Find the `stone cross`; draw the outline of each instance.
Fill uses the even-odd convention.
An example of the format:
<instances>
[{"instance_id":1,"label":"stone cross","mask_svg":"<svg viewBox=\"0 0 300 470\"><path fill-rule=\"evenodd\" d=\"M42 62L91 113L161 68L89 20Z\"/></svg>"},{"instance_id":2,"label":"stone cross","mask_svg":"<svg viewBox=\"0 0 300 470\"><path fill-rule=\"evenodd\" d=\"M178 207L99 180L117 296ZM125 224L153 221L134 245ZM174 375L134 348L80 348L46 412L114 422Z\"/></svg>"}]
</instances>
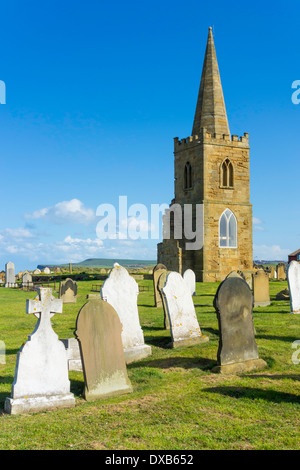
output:
<instances>
[{"instance_id":1,"label":"stone cross","mask_svg":"<svg viewBox=\"0 0 300 470\"><path fill-rule=\"evenodd\" d=\"M43 322L48 323L51 317L56 313L62 313L63 307L63 303L61 299L55 299L52 295L52 290L48 288L38 288L39 295L35 299L26 301L26 313L33 314Z\"/></svg>"},{"instance_id":2,"label":"stone cross","mask_svg":"<svg viewBox=\"0 0 300 470\"><path fill-rule=\"evenodd\" d=\"M18 353L14 381L12 385L11 397L6 398L4 408L7 413L14 414L33 412L61 407L75 406L75 397L70 391L70 382L68 376L68 370L67 353L64 345L52 328L50 319L56 313L62 313L63 304L62 300L53 298L51 288L37 288L38 294L34 300L26 300L26 313L33 314L38 318L36 327Z\"/></svg>"}]
</instances>

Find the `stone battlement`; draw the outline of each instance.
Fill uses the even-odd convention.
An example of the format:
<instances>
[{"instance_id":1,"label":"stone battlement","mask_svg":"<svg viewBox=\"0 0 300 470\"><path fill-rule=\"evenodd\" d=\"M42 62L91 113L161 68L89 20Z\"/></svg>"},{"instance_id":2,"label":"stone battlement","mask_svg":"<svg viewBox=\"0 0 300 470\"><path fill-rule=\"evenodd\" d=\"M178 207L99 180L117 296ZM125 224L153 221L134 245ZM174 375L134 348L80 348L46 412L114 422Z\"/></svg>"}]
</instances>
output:
<instances>
[{"instance_id":1,"label":"stone battlement","mask_svg":"<svg viewBox=\"0 0 300 470\"><path fill-rule=\"evenodd\" d=\"M245 147L249 148L249 134L245 132L243 136L234 135L218 134L213 135L205 130L207 129L202 129L201 135L193 135L186 138L182 138L181 140L177 137L174 138L174 146L175 150L182 150L189 147L192 147L198 144L203 143L219 144L224 145L229 145Z\"/></svg>"}]
</instances>

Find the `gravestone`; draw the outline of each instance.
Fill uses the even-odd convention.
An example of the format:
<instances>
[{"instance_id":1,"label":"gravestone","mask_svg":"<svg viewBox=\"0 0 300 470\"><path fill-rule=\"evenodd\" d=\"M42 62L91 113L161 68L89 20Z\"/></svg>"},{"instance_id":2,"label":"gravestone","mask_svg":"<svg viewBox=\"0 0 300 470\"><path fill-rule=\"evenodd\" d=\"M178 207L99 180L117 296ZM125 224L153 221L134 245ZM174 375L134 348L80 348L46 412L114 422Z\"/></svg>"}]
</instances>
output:
<instances>
[{"instance_id":1,"label":"gravestone","mask_svg":"<svg viewBox=\"0 0 300 470\"><path fill-rule=\"evenodd\" d=\"M162 299L161 294L158 288L158 281L160 276L163 272L167 270L166 266L163 264L159 263L154 267L153 272L153 279L154 293L155 307L162 307Z\"/></svg>"},{"instance_id":2,"label":"gravestone","mask_svg":"<svg viewBox=\"0 0 300 470\"><path fill-rule=\"evenodd\" d=\"M259 269L252 275L253 281L253 286L254 306L256 307L263 306L267 306L271 304L270 300L269 285L269 275L263 269Z\"/></svg>"},{"instance_id":3,"label":"gravestone","mask_svg":"<svg viewBox=\"0 0 300 470\"><path fill-rule=\"evenodd\" d=\"M270 279L274 279L275 277L275 270L273 266L270 267L269 277Z\"/></svg>"},{"instance_id":4,"label":"gravestone","mask_svg":"<svg viewBox=\"0 0 300 470\"><path fill-rule=\"evenodd\" d=\"M41 274L41 270L37 268L37 269L34 270L33 273L35 275Z\"/></svg>"},{"instance_id":5,"label":"gravestone","mask_svg":"<svg viewBox=\"0 0 300 470\"><path fill-rule=\"evenodd\" d=\"M170 325L171 339L171 347L175 348L183 346L190 346L199 343L207 342L209 338L201 334L200 327L197 318L191 292L189 287L181 275L176 272L170 272L167 276L165 285L162 287L162 291L165 298Z\"/></svg>"},{"instance_id":6,"label":"gravestone","mask_svg":"<svg viewBox=\"0 0 300 470\"><path fill-rule=\"evenodd\" d=\"M5 287L16 287L17 285L15 281L15 267L14 263L10 262L8 262L5 266Z\"/></svg>"},{"instance_id":7,"label":"gravestone","mask_svg":"<svg viewBox=\"0 0 300 470\"><path fill-rule=\"evenodd\" d=\"M255 341L253 319L253 295L246 281L237 277L227 277L220 285L214 299L214 305L217 315L219 327L219 346L217 356L218 365L212 371L227 374L236 373L256 369L260 369L266 367L266 362L259 358L257 345Z\"/></svg>"},{"instance_id":8,"label":"gravestone","mask_svg":"<svg viewBox=\"0 0 300 470\"><path fill-rule=\"evenodd\" d=\"M279 300L290 301L290 296L289 289L287 288L281 291L276 294L276 300Z\"/></svg>"},{"instance_id":9,"label":"gravestone","mask_svg":"<svg viewBox=\"0 0 300 470\"><path fill-rule=\"evenodd\" d=\"M67 356L68 370L77 371L82 371L82 364L80 351L79 344L78 340L75 338L70 338L66 339L62 339L60 340L64 345L66 349Z\"/></svg>"},{"instance_id":10,"label":"gravestone","mask_svg":"<svg viewBox=\"0 0 300 470\"><path fill-rule=\"evenodd\" d=\"M190 269L187 269L183 274L183 278L187 283L190 289L192 297L196 295L196 277L194 271Z\"/></svg>"},{"instance_id":11,"label":"gravestone","mask_svg":"<svg viewBox=\"0 0 300 470\"><path fill-rule=\"evenodd\" d=\"M104 398L132 392L132 387L127 372L121 335L122 331L122 325L118 315L112 306L108 303L102 300L93 300L86 303L81 309L77 318L75 335L79 340L85 383L85 389L84 394L86 400L90 400Z\"/></svg>"},{"instance_id":12,"label":"gravestone","mask_svg":"<svg viewBox=\"0 0 300 470\"><path fill-rule=\"evenodd\" d=\"M231 271L226 277L226 278L235 277L245 280L245 278L242 272L240 270L239 272L235 271Z\"/></svg>"},{"instance_id":13,"label":"gravestone","mask_svg":"<svg viewBox=\"0 0 300 470\"><path fill-rule=\"evenodd\" d=\"M163 308L164 314L164 329L170 330L170 324L169 319L166 302L165 298L163 294L162 289L165 285L167 277L167 275L172 271L163 270L163 271L158 280L157 286L159 291L161 295Z\"/></svg>"},{"instance_id":14,"label":"gravestone","mask_svg":"<svg viewBox=\"0 0 300 470\"><path fill-rule=\"evenodd\" d=\"M56 313L62 313L62 301L52 296L52 289L46 288L38 288L38 294L34 300L27 300L26 307L26 313L35 315L38 319L37 325L25 344L21 348L17 356L17 361L14 381L12 387L11 398L6 398L5 403L5 411L11 414L15 414L48 410L55 408L75 406L75 400L74 396L70 391L70 384L68 376L67 354L64 346L52 328L50 319Z\"/></svg>"},{"instance_id":15,"label":"gravestone","mask_svg":"<svg viewBox=\"0 0 300 470\"><path fill-rule=\"evenodd\" d=\"M291 313L300 314L300 264L296 261L291 261L287 268L287 277L290 296L290 303Z\"/></svg>"},{"instance_id":16,"label":"gravestone","mask_svg":"<svg viewBox=\"0 0 300 470\"><path fill-rule=\"evenodd\" d=\"M50 269L47 267L46 266L43 270L43 273L46 274L50 274Z\"/></svg>"},{"instance_id":17,"label":"gravestone","mask_svg":"<svg viewBox=\"0 0 300 470\"><path fill-rule=\"evenodd\" d=\"M277 279L280 280L286 280L285 264L283 263L279 263L277 266L276 271L277 269Z\"/></svg>"},{"instance_id":18,"label":"gravestone","mask_svg":"<svg viewBox=\"0 0 300 470\"><path fill-rule=\"evenodd\" d=\"M23 273L22 280L22 287L25 288L32 287L33 285L32 278L31 274L27 273L25 273L24 275Z\"/></svg>"},{"instance_id":19,"label":"gravestone","mask_svg":"<svg viewBox=\"0 0 300 470\"><path fill-rule=\"evenodd\" d=\"M59 287L59 298L63 300L63 303L76 303L77 299L77 282L72 280L71 278L67 278L66 280L60 282Z\"/></svg>"},{"instance_id":20,"label":"gravestone","mask_svg":"<svg viewBox=\"0 0 300 470\"><path fill-rule=\"evenodd\" d=\"M104 282L101 289L101 298L109 303L115 309L118 314L123 327L122 334L122 340L126 362L129 363L151 355L151 347L144 343L144 338L142 329L140 325L137 303L137 299L139 291L138 284L129 274L125 268L116 263L110 272L108 277Z\"/></svg>"}]
</instances>

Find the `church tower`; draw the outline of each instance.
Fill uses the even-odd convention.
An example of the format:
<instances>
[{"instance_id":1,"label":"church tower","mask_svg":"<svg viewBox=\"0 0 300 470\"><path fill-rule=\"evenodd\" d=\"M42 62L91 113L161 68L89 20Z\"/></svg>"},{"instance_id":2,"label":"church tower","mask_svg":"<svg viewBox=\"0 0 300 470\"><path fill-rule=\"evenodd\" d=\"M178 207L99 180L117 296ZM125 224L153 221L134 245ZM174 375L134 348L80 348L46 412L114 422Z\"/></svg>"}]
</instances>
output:
<instances>
[{"instance_id":1,"label":"church tower","mask_svg":"<svg viewBox=\"0 0 300 470\"><path fill-rule=\"evenodd\" d=\"M222 281L232 270L241 271L248 277L253 269L252 246L252 206L250 202L249 173L249 136L246 132L241 138L230 133L212 31L210 27L208 37L198 97L191 136L182 139L174 138L175 176L175 196L164 218L164 233L170 219L170 234L158 246L158 262L166 265L168 270L173 270L182 273L189 268L195 270L197 281L205 282ZM183 238L176 231L176 212L172 209L179 206L183 214L179 224L183 224L188 207L192 207L193 231L197 224L197 206L202 208L203 226L203 246L187 250L187 240L182 229Z\"/></svg>"}]
</instances>

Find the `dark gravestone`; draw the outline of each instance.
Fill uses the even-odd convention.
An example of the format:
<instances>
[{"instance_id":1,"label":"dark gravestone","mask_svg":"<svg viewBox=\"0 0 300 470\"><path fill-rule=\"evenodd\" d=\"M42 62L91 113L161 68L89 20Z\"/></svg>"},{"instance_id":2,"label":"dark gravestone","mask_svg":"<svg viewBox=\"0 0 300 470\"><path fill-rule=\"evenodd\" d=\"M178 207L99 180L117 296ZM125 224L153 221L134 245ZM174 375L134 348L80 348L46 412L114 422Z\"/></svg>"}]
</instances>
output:
<instances>
[{"instance_id":1,"label":"dark gravestone","mask_svg":"<svg viewBox=\"0 0 300 470\"><path fill-rule=\"evenodd\" d=\"M246 281L239 277L227 277L220 285L214 299L214 304L217 314L219 329L219 346L217 356L218 365L212 370L222 373L236 373L266 367L266 362L259 358L257 345L255 341L253 319L253 295Z\"/></svg>"},{"instance_id":2,"label":"dark gravestone","mask_svg":"<svg viewBox=\"0 0 300 470\"><path fill-rule=\"evenodd\" d=\"M114 396L132 392L132 387L127 372L122 341L121 335L122 329L122 325L118 315L114 308L108 303L100 299L87 302L80 310L77 318L75 335L79 342L82 365L84 374L85 386L84 396L86 400L92 400Z\"/></svg>"},{"instance_id":3,"label":"dark gravestone","mask_svg":"<svg viewBox=\"0 0 300 470\"><path fill-rule=\"evenodd\" d=\"M154 293L155 307L161 307L163 303L162 296L158 288L158 282L159 278L163 272L168 270L164 264L159 263L154 267L153 272L153 281Z\"/></svg>"},{"instance_id":4,"label":"dark gravestone","mask_svg":"<svg viewBox=\"0 0 300 470\"><path fill-rule=\"evenodd\" d=\"M164 296L162 290L166 283L167 275L172 271L163 270L159 277L157 284L157 287L162 299L162 303L164 312L164 329L170 330L170 323L167 308L166 301Z\"/></svg>"}]
</instances>

